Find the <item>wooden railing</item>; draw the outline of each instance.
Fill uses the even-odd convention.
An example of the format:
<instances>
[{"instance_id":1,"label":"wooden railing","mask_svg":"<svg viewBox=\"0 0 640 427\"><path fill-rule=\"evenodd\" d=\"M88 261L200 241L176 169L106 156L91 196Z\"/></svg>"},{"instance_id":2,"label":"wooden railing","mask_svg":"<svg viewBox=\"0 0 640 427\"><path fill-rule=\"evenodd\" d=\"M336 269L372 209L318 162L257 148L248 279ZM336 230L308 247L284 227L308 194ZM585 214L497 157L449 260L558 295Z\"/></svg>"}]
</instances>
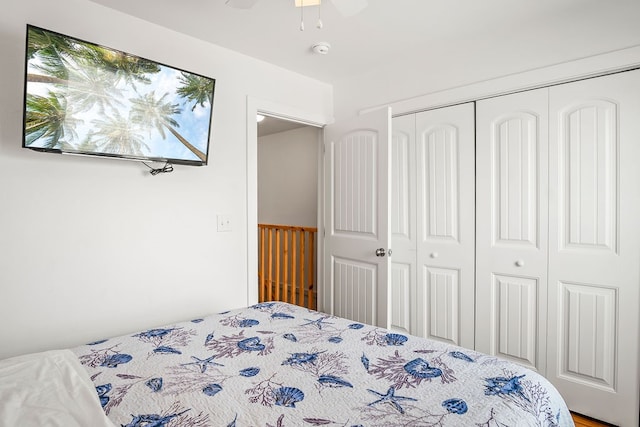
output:
<instances>
[{"instance_id":1,"label":"wooden railing","mask_svg":"<svg viewBox=\"0 0 640 427\"><path fill-rule=\"evenodd\" d=\"M316 275L315 250L315 235L318 228L281 225L258 224L259 263L258 267L259 285L259 301L282 301L316 310L317 304L317 296L314 287Z\"/></svg>"}]
</instances>

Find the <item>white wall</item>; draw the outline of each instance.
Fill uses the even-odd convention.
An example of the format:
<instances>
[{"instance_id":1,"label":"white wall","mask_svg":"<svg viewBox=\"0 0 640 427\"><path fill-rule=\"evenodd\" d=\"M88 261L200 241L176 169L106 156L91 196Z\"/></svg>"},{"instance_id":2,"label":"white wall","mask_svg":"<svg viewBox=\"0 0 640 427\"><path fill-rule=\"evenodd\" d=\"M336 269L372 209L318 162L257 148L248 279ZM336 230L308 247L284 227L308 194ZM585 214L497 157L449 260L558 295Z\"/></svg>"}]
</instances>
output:
<instances>
[{"instance_id":1,"label":"white wall","mask_svg":"<svg viewBox=\"0 0 640 427\"><path fill-rule=\"evenodd\" d=\"M258 222L263 223L315 227L317 223L318 147L320 129L308 126L293 130L264 136L258 139Z\"/></svg>"},{"instance_id":2,"label":"white wall","mask_svg":"<svg viewBox=\"0 0 640 427\"><path fill-rule=\"evenodd\" d=\"M516 27L506 16L493 25L481 25L487 15L489 23L506 11L488 9L480 4L472 10L455 10L456 15L474 14L479 25L471 31L461 32L452 37L443 36L426 51L419 51L410 39L397 47L397 52L382 52L386 65L371 68L363 75L349 75L340 81L334 82L335 104L335 116L337 120L353 116L364 109L412 99L416 97L442 99L450 89L466 91L467 86L499 78L517 78L519 73L534 73L544 67L558 65L640 45L640 32L637 27L640 4L637 0L622 0L613 2L588 1L559 3L552 17L545 15L531 16L527 23ZM439 16L424 16L425 25ZM416 109L434 106L424 103ZM513 37L514 33L523 34L527 37ZM593 70L583 68L582 72L586 74ZM406 52L414 52L413 57L407 57ZM462 102L453 97L450 102ZM456 19L447 15L446 19Z\"/></svg>"},{"instance_id":3,"label":"white wall","mask_svg":"<svg viewBox=\"0 0 640 427\"><path fill-rule=\"evenodd\" d=\"M274 102L330 119L333 111L331 86L209 44L196 40L84 0L24 0L20 2L4 2L0 23L0 256L0 358L28 352L71 346L97 339L247 304L247 200L257 195L247 193L247 96ZM174 173L152 177L142 163L39 153L21 148L25 28L28 23L105 45L217 79L209 166L201 167L176 166ZM218 234L215 220L218 213L231 215L233 231Z\"/></svg>"}]
</instances>

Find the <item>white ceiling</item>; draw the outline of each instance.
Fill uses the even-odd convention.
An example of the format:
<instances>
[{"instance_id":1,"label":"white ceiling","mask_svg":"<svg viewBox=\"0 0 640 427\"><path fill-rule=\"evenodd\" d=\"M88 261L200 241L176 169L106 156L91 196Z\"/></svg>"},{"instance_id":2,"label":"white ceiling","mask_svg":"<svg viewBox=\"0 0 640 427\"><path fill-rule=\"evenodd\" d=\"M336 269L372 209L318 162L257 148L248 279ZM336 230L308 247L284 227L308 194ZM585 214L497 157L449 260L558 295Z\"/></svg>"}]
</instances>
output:
<instances>
[{"instance_id":1,"label":"white ceiling","mask_svg":"<svg viewBox=\"0 0 640 427\"><path fill-rule=\"evenodd\" d=\"M369 6L359 14L349 17L341 16L330 0L324 0L321 11L324 29L315 28L318 11L316 7L305 7L305 31L300 31L300 9L293 6L294 0L261 0L250 10L233 9L225 5L225 0L90 0L160 25L332 84L348 81L377 68L390 68L389 64L402 64L406 67L433 67L471 53L473 58L478 58L478 49L514 56L514 60L530 51L539 58L539 64L573 59L640 44L640 0L369 0ZM327 56L311 53L311 46L321 40L333 46Z\"/></svg>"},{"instance_id":2,"label":"white ceiling","mask_svg":"<svg viewBox=\"0 0 640 427\"><path fill-rule=\"evenodd\" d=\"M306 125L296 122L268 116L265 116L263 120L257 124L257 132L258 137L268 136L269 135L296 129L306 126Z\"/></svg>"}]
</instances>

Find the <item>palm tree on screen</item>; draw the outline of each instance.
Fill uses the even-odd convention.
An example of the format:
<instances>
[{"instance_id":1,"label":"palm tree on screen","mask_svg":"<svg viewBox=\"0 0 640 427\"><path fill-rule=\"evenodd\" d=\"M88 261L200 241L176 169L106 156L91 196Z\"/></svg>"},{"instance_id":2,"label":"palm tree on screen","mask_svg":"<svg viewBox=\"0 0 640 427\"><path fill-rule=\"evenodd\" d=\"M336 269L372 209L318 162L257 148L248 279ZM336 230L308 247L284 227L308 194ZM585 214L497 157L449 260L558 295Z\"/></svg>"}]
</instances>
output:
<instances>
[{"instance_id":1,"label":"palm tree on screen","mask_svg":"<svg viewBox=\"0 0 640 427\"><path fill-rule=\"evenodd\" d=\"M157 73L161 71L160 66L156 63L121 52L92 45L86 45L82 51L81 55L88 63L112 73L116 76L117 80L123 80L136 91L138 83L147 84L152 83L148 75Z\"/></svg>"},{"instance_id":2,"label":"palm tree on screen","mask_svg":"<svg viewBox=\"0 0 640 427\"><path fill-rule=\"evenodd\" d=\"M138 124L145 124L159 132L163 139L166 139L165 128L173 135L184 145L202 161L206 161L206 157L204 153L187 141L176 129L180 125L172 116L181 112L179 105L164 101L168 94L166 92L161 98L156 98L155 93L151 92L131 100L132 106L130 118L134 122Z\"/></svg>"},{"instance_id":3,"label":"palm tree on screen","mask_svg":"<svg viewBox=\"0 0 640 427\"><path fill-rule=\"evenodd\" d=\"M74 43L66 37L51 34L35 28L30 28L30 40L27 53L29 60L37 56L41 62L36 68L40 70L45 74L28 73L26 81L33 82L50 83L67 85L78 79L78 69L90 67L99 68L113 74L116 81L123 79L136 90L136 83L149 84L150 80L146 75L160 72L159 64L121 52L82 42ZM68 74L69 67L76 70L76 78L70 81Z\"/></svg>"},{"instance_id":4,"label":"palm tree on screen","mask_svg":"<svg viewBox=\"0 0 640 427\"><path fill-rule=\"evenodd\" d=\"M186 101L193 101L194 103L191 109L192 111L196 108L198 104L203 107L204 107L205 102L212 103L212 96L214 88L214 81L210 79L192 74L182 72L179 80L182 85L177 91L178 95L188 100Z\"/></svg>"},{"instance_id":5,"label":"palm tree on screen","mask_svg":"<svg viewBox=\"0 0 640 427\"><path fill-rule=\"evenodd\" d=\"M126 118L121 116L117 109L112 116L108 116L103 119L95 119L93 123L97 131L91 135L91 141L105 153L116 154L130 154L143 156L143 149L149 148L144 142L143 138L137 133L137 128Z\"/></svg>"},{"instance_id":6,"label":"palm tree on screen","mask_svg":"<svg viewBox=\"0 0 640 427\"><path fill-rule=\"evenodd\" d=\"M87 153L94 152L100 150L95 139L93 139L94 133L87 133L83 141L75 147L66 147L69 148L74 149L78 151Z\"/></svg>"},{"instance_id":7,"label":"palm tree on screen","mask_svg":"<svg viewBox=\"0 0 640 427\"><path fill-rule=\"evenodd\" d=\"M45 148L57 148L57 144L66 136L71 139L75 138L76 134L74 128L80 121L73 118L67 115L66 100L57 96L50 92L48 97L29 94L26 101L27 105L27 109L25 119L25 132L27 136L27 145L37 139L42 137L45 141Z\"/></svg>"},{"instance_id":8,"label":"palm tree on screen","mask_svg":"<svg viewBox=\"0 0 640 427\"><path fill-rule=\"evenodd\" d=\"M41 63L37 68L45 72L45 75L29 73L26 81L35 82L65 84L67 78L66 69L62 56L72 54L75 50L73 45L68 39L34 28L29 28L29 42L27 48L27 57L31 60L37 56Z\"/></svg>"},{"instance_id":9,"label":"palm tree on screen","mask_svg":"<svg viewBox=\"0 0 640 427\"><path fill-rule=\"evenodd\" d=\"M102 113L107 106L114 111L118 92L115 88L115 77L91 67L81 67L77 58L86 57L85 49L82 44L74 44L69 39L34 28L30 28L30 39L27 54L29 58L38 58L35 68L43 73L27 73L27 82L52 84L53 88L49 90L47 97L28 93L26 101L25 131L26 139L25 144L29 145L40 138L46 138L43 148L59 148L64 143L67 147L77 135L71 129L80 121L73 118L73 112L86 111L97 105ZM67 98L56 92L56 85L67 89ZM63 142L65 126L69 138Z\"/></svg>"},{"instance_id":10,"label":"palm tree on screen","mask_svg":"<svg viewBox=\"0 0 640 427\"><path fill-rule=\"evenodd\" d=\"M43 137L47 138L43 148L61 148L56 146L59 140L64 136L62 124L66 124L68 130L73 129L82 120L74 119L74 113L85 111L97 107L100 114L106 114L105 110L115 111L121 103L116 96L120 94L119 90L115 88L113 74L100 72L100 70L94 68L80 69L64 67L64 73L51 69L52 73L56 72L60 75L66 75L66 97L56 93L55 89L49 91L47 97L31 94L27 94L25 124L26 146ZM75 132L65 134L67 138L66 143L69 144L76 136ZM61 80L56 76L51 76L52 79Z\"/></svg>"},{"instance_id":11,"label":"palm tree on screen","mask_svg":"<svg viewBox=\"0 0 640 427\"><path fill-rule=\"evenodd\" d=\"M123 105L122 98L122 90L117 88L116 84L118 79L116 75L98 68L92 67L77 67L69 68L69 83L66 89L69 100L69 104L72 108L73 112L81 112L88 111L94 108L98 109L99 114L107 114L107 110L114 111Z\"/></svg>"}]
</instances>

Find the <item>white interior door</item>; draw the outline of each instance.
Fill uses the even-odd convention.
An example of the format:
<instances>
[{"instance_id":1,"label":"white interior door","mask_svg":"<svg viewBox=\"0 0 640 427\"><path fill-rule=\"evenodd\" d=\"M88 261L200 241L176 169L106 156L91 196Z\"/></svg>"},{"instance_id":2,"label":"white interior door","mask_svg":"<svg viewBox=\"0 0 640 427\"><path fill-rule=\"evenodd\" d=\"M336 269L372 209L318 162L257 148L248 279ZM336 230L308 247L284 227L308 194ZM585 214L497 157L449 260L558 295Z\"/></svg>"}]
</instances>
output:
<instances>
[{"instance_id":1,"label":"white interior door","mask_svg":"<svg viewBox=\"0 0 640 427\"><path fill-rule=\"evenodd\" d=\"M485 353L503 357L544 373L546 356L547 243L548 227L547 215L548 181L548 88L482 100L477 103L477 167L476 284L476 349Z\"/></svg>"},{"instance_id":2,"label":"white interior door","mask_svg":"<svg viewBox=\"0 0 640 427\"><path fill-rule=\"evenodd\" d=\"M325 127L325 249L324 253L325 309L330 307L331 314L388 328L390 308L388 300L390 277L389 259L387 255L390 249L390 170L391 110L387 108Z\"/></svg>"},{"instance_id":3,"label":"white interior door","mask_svg":"<svg viewBox=\"0 0 640 427\"><path fill-rule=\"evenodd\" d=\"M640 213L640 70L553 87L550 92L550 195L549 342L548 377L563 395L572 410L621 426L639 426L639 398Z\"/></svg>"},{"instance_id":4,"label":"white interior door","mask_svg":"<svg viewBox=\"0 0 640 427\"><path fill-rule=\"evenodd\" d=\"M474 103L468 103L455 106L427 111L416 114L417 212L417 274L415 298L415 326L413 334L474 349L475 261L475 146Z\"/></svg>"}]
</instances>

